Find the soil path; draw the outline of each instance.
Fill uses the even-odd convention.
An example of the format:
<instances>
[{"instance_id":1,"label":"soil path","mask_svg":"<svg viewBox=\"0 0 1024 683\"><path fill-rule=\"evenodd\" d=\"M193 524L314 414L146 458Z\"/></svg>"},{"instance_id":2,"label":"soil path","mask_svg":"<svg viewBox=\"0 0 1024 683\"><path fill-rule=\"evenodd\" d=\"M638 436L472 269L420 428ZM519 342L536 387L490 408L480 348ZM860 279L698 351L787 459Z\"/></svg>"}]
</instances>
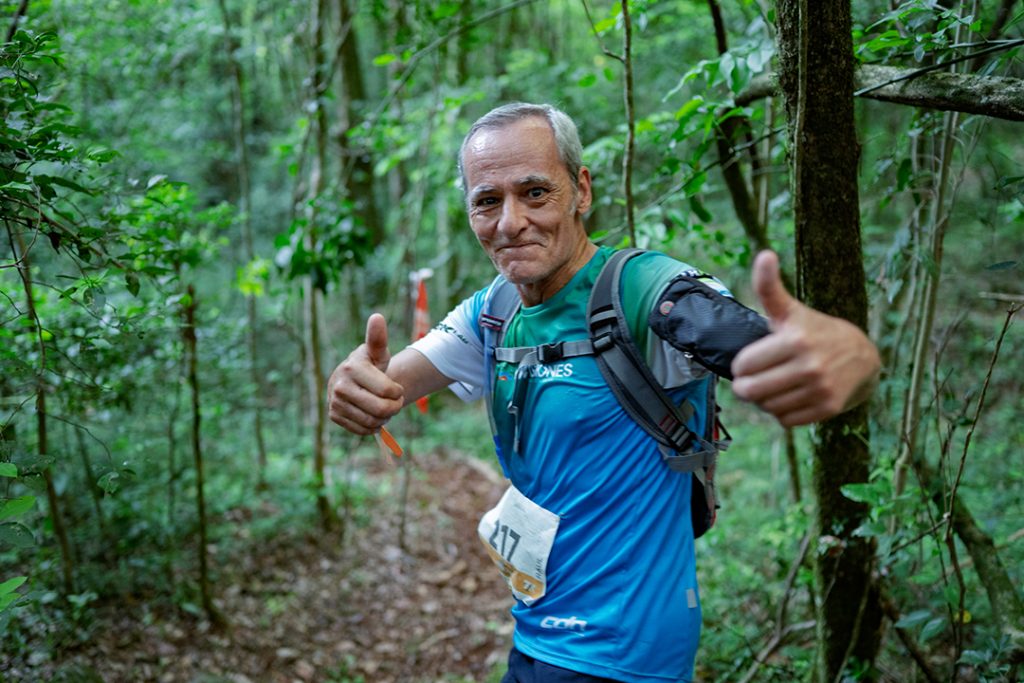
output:
<instances>
[{"instance_id":1,"label":"soil path","mask_svg":"<svg viewBox=\"0 0 1024 683\"><path fill-rule=\"evenodd\" d=\"M418 458L411 481L403 550L399 544L400 506L394 498L370 504L369 523L350 523L347 538L281 535L268 543L250 543L244 556L231 558L232 567L219 566L217 603L232 624L223 631L178 609L160 615L140 604L101 609L92 642L57 663L66 680L145 681L203 683L408 683L484 681L506 655L511 636L510 594L478 543L475 529L480 515L497 501L504 486L487 466L455 456L431 455ZM365 474L371 478L390 477L398 497L402 470L379 467Z\"/></svg>"}]
</instances>

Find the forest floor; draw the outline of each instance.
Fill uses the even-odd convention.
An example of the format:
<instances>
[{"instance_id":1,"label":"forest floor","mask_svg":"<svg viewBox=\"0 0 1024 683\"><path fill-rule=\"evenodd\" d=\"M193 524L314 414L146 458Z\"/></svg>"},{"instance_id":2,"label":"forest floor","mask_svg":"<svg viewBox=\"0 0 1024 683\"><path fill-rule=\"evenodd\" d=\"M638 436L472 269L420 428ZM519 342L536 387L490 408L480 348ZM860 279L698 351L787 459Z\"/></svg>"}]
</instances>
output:
<instances>
[{"instance_id":1,"label":"forest floor","mask_svg":"<svg viewBox=\"0 0 1024 683\"><path fill-rule=\"evenodd\" d=\"M248 550L232 556L228 567L217 557L216 604L230 622L224 629L181 609L154 610L141 604L108 605L97 610L90 641L41 666L12 667L0 675L0 680L102 681L108 683L143 681L203 683L417 683L486 681L506 655L511 639L510 594L476 539L478 517L496 502L504 486L486 465L462 458L432 454L417 458L410 481L404 547L400 544L401 470L378 465L365 474L369 479L391 477L392 498L367 501L360 513L365 524L349 524L348 534L282 533L266 542L239 544ZM257 510L236 511L242 518L261 513Z\"/></svg>"}]
</instances>

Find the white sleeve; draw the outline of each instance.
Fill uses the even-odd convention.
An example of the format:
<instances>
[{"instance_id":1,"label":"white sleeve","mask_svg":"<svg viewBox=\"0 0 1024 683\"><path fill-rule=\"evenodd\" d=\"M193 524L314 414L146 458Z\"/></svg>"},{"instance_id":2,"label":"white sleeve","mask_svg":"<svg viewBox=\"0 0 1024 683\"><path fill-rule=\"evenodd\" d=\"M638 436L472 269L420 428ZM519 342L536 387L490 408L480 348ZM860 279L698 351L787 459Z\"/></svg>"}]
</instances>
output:
<instances>
[{"instance_id":1,"label":"white sleeve","mask_svg":"<svg viewBox=\"0 0 1024 683\"><path fill-rule=\"evenodd\" d=\"M463 301L454 309L424 337L412 343L409 347L424 355L443 375L455 381L448 387L464 401L471 401L482 397L486 383L484 376L483 342L476 323L483 294L479 292Z\"/></svg>"}]
</instances>

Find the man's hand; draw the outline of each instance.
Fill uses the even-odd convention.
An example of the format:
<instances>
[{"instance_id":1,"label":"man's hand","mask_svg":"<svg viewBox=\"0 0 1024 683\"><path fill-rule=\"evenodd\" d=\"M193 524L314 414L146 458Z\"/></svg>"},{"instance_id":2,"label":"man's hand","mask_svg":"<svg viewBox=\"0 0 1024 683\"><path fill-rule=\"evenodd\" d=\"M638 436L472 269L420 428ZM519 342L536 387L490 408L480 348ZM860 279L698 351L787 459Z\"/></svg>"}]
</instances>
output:
<instances>
[{"instance_id":1,"label":"man's hand","mask_svg":"<svg viewBox=\"0 0 1024 683\"><path fill-rule=\"evenodd\" d=\"M857 326L845 320L827 315L810 308L790 296L781 282L777 256L771 251L759 253L753 266L753 287L770 321L773 333L744 348L734 359L732 365L734 394L772 414L785 426L803 425L828 419L866 400L875 387L880 367L880 360L876 347Z\"/></svg>"},{"instance_id":2,"label":"man's hand","mask_svg":"<svg viewBox=\"0 0 1024 683\"><path fill-rule=\"evenodd\" d=\"M384 317L379 314L372 314L367 322L365 343L356 348L333 372L328 383L329 414L332 421L351 432L362 435L368 435L377 431L391 417L400 411L403 405L404 393L403 387L386 374L391 358L388 348L387 326Z\"/></svg>"}]
</instances>

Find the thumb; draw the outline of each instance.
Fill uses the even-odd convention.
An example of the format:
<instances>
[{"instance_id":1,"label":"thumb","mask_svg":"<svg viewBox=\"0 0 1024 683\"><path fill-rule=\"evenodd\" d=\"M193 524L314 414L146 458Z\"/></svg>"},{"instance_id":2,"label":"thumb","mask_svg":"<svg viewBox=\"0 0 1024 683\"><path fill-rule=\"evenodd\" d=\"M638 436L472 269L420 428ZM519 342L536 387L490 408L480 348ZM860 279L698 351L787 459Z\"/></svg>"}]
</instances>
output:
<instances>
[{"instance_id":1,"label":"thumb","mask_svg":"<svg viewBox=\"0 0 1024 683\"><path fill-rule=\"evenodd\" d=\"M370 361L381 370L386 370L390 357L387 346L388 342L387 324L383 315L375 313L368 318L367 322L365 342Z\"/></svg>"},{"instance_id":2,"label":"thumb","mask_svg":"<svg viewBox=\"0 0 1024 683\"><path fill-rule=\"evenodd\" d=\"M759 253L754 261L752 279L753 288L766 314L772 322L784 322L798 303L788 292L781 280L778 257L776 253L768 249Z\"/></svg>"}]
</instances>

